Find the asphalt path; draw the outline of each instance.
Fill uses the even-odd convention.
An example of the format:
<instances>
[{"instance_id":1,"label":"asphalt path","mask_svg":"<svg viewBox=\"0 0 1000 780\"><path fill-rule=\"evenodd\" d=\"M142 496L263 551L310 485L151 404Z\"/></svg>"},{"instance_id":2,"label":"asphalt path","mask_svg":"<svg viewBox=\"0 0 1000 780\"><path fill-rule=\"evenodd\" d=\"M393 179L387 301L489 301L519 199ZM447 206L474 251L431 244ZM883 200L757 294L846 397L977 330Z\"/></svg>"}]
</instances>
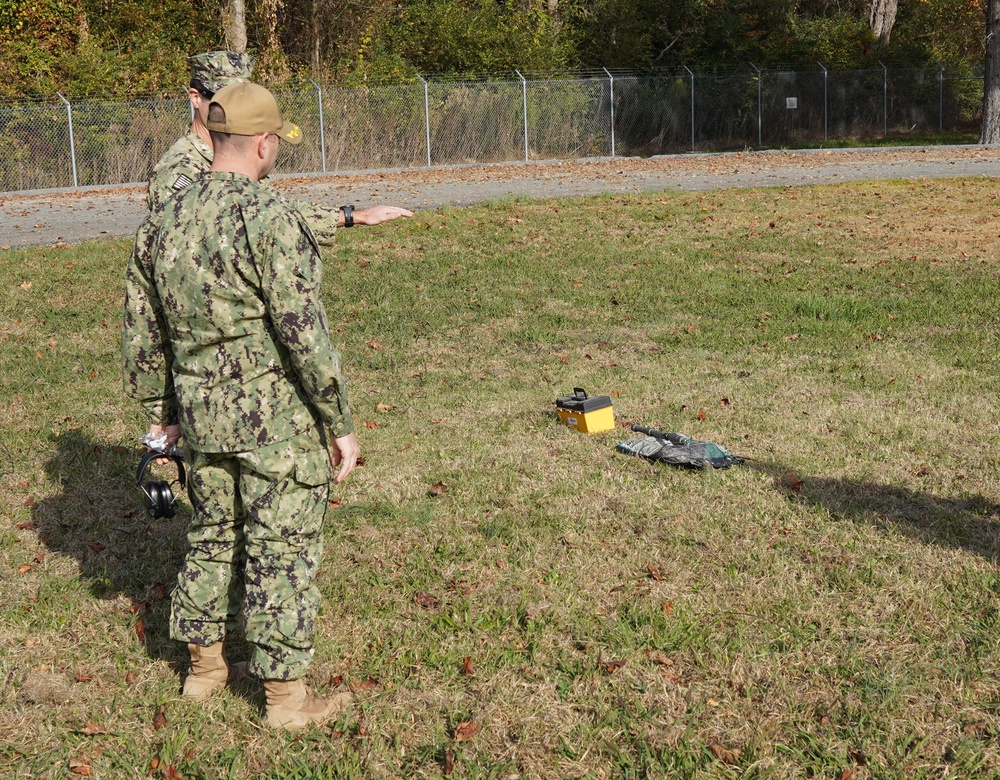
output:
<instances>
[{"instance_id":1,"label":"asphalt path","mask_svg":"<svg viewBox=\"0 0 1000 780\"><path fill-rule=\"evenodd\" d=\"M361 208L381 202L416 210L467 206L508 198L553 198L617 194L637 194L668 190L696 192L733 188L806 186L866 180L1000 177L1000 147L952 146L877 149L748 152L727 154L695 154L652 157L459 166L390 171L350 172L328 175L275 177L276 188L298 199L335 206L351 202ZM146 215L145 188L137 184L112 187L57 190L28 193L0 193L0 248L77 243L92 239L131 236Z\"/></svg>"}]
</instances>

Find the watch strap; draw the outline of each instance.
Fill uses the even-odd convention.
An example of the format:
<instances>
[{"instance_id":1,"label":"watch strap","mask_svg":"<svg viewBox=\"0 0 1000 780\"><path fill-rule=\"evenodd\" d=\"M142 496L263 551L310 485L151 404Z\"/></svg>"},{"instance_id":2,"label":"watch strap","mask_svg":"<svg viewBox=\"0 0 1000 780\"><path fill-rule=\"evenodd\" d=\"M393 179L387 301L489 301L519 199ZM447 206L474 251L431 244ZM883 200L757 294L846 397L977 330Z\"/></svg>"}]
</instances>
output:
<instances>
[{"instance_id":1,"label":"watch strap","mask_svg":"<svg viewBox=\"0 0 1000 780\"><path fill-rule=\"evenodd\" d=\"M354 226L354 221L353 214L355 207L352 205L344 205L339 208L344 213L344 227L349 228Z\"/></svg>"}]
</instances>

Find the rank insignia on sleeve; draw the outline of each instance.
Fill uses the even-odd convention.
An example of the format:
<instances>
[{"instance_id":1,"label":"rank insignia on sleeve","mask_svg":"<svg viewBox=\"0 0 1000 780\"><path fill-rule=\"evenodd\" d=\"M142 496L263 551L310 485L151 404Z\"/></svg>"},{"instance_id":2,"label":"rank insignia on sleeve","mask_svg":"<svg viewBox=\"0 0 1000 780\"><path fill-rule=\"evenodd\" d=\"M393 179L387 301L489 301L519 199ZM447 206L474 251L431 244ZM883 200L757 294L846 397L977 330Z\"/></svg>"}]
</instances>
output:
<instances>
[{"instance_id":1,"label":"rank insignia on sleeve","mask_svg":"<svg viewBox=\"0 0 1000 780\"><path fill-rule=\"evenodd\" d=\"M179 191L187 187L193 183L193 180L185 174L180 174L172 186L172 190Z\"/></svg>"}]
</instances>

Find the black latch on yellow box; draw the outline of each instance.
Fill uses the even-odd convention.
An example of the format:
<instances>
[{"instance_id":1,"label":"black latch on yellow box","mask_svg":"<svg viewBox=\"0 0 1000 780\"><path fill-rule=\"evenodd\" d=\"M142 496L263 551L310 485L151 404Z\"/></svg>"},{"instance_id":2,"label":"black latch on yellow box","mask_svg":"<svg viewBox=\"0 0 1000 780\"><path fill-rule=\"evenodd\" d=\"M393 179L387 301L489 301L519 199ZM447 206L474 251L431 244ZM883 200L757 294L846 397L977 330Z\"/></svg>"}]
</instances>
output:
<instances>
[{"instance_id":1,"label":"black latch on yellow box","mask_svg":"<svg viewBox=\"0 0 1000 780\"><path fill-rule=\"evenodd\" d=\"M606 396L589 397L583 388L574 388L574 395L556 399L557 414L564 423L586 433L592 433L610 430L614 428L614 419L611 398Z\"/></svg>"}]
</instances>

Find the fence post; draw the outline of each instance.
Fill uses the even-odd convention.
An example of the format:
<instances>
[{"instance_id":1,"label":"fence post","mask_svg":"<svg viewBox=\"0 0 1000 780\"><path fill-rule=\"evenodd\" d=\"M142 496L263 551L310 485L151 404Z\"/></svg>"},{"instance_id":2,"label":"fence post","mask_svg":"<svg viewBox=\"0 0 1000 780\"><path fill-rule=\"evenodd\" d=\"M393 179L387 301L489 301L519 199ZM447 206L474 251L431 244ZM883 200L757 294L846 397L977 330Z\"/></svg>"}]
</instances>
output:
<instances>
[{"instance_id":1,"label":"fence post","mask_svg":"<svg viewBox=\"0 0 1000 780\"><path fill-rule=\"evenodd\" d=\"M943 132L944 93L944 89L943 85L944 81L944 74L943 64L938 60L939 72L939 132Z\"/></svg>"},{"instance_id":2,"label":"fence post","mask_svg":"<svg viewBox=\"0 0 1000 780\"><path fill-rule=\"evenodd\" d=\"M695 75L693 71L685 65L684 66L685 70L690 74L691 78L691 149L693 153L695 150Z\"/></svg>"},{"instance_id":3,"label":"fence post","mask_svg":"<svg viewBox=\"0 0 1000 780\"><path fill-rule=\"evenodd\" d=\"M525 78L519 71L515 69L515 73L519 76L522 82L522 97L523 119L524 155L525 162L529 162L529 148L528 125L527 98L527 82Z\"/></svg>"},{"instance_id":4,"label":"fence post","mask_svg":"<svg viewBox=\"0 0 1000 780\"><path fill-rule=\"evenodd\" d=\"M425 121L426 153L427 151L427 167L431 168L431 143L430 139L429 108L428 82L417 72L417 77L423 85L424 95Z\"/></svg>"},{"instance_id":5,"label":"fence post","mask_svg":"<svg viewBox=\"0 0 1000 780\"><path fill-rule=\"evenodd\" d=\"M824 97L823 101L824 107L824 118L823 122L824 130L824 142L828 142L828 71L822 62L817 61L817 63L823 71L824 83Z\"/></svg>"},{"instance_id":6,"label":"fence post","mask_svg":"<svg viewBox=\"0 0 1000 780\"><path fill-rule=\"evenodd\" d=\"M57 92L58 97L65 103L67 109L68 121L69 142L71 155L71 163L73 182L73 187L77 189L78 183L77 168L75 154L75 148L71 104L61 93Z\"/></svg>"},{"instance_id":7,"label":"fence post","mask_svg":"<svg viewBox=\"0 0 1000 780\"><path fill-rule=\"evenodd\" d=\"M887 116L888 112L888 97L887 74L887 67L879 59L878 63L883 67L883 137L887 137L887 130L888 120Z\"/></svg>"},{"instance_id":8,"label":"fence post","mask_svg":"<svg viewBox=\"0 0 1000 780\"><path fill-rule=\"evenodd\" d=\"M602 68L609 78L610 90L610 107L611 151L611 156L613 159L616 155L615 118L614 85L614 79L612 74L606 68Z\"/></svg>"},{"instance_id":9,"label":"fence post","mask_svg":"<svg viewBox=\"0 0 1000 780\"><path fill-rule=\"evenodd\" d=\"M758 108L757 120L758 136L758 147L762 146L762 72L753 63L749 63L757 74L757 86Z\"/></svg>"},{"instance_id":10,"label":"fence post","mask_svg":"<svg viewBox=\"0 0 1000 780\"><path fill-rule=\"evenodd\" d=\"M310 78L309 80L316 89L319 114L320 142L321 150L322 170L323 174L327 172L325 141L325 132L323 108L322 90L315 80Z\"/></svg>"}]
</instances>

